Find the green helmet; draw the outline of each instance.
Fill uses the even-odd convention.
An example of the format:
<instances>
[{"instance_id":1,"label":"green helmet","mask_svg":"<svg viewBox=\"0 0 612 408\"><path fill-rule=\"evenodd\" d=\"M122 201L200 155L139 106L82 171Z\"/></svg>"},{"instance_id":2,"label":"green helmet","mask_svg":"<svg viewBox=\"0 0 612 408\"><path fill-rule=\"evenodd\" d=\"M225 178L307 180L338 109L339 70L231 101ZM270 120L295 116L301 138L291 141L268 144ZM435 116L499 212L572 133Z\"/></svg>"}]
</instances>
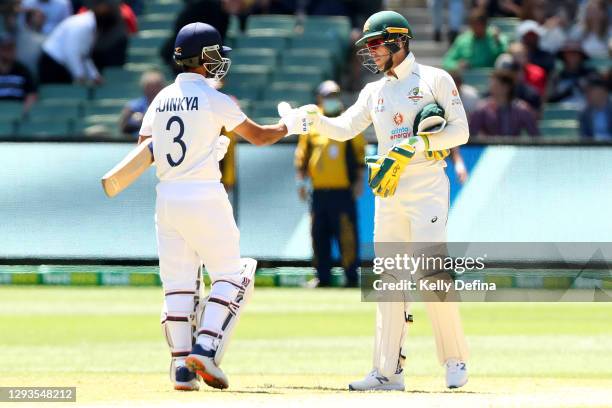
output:
<instances>
[{"instance_id":1,"label":"green helmet","mask_svg":"<svg viewBox=\"0 0 612 408\"><path fill-rule=\"evenodd\" d=\"M382 11L374 14L368 18L364 25L362 37L354 44L359 47L364 45L369 41L373 39L380 38L390 42L404 35L409 39L412 39L412 30L406 18L394 11Z\"/></svg>"}]
</instances>

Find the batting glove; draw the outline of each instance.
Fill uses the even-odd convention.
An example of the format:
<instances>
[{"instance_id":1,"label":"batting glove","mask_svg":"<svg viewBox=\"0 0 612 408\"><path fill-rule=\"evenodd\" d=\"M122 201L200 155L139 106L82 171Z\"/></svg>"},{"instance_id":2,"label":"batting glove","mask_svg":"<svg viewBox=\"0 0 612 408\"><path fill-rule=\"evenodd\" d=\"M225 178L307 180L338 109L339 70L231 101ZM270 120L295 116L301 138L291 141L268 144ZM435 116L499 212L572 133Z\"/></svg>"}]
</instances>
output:
<instances>
[{"instance_id":1,"label":"batting glove","mask_svg":"<svg viewBox=\"0 0 612 408\"><path fill-rule=\"evenodd\" d=\"M221 161L224 157L227 152L228 148L230 144L230 140L227 136L221 135L217 141L215 146L214 151L216 158L217 161Z\"/></svg>"},{"instance_id":2,"label":"batting glove","mask_svg":"<svg viewBox=\"0 0 612 408\"><path fill-rule=\"evenodd\" d=\"M315 126L319 118L319 108L315 105L306 105L292 110L290 106L287 102L281 102L278 106L278 111L280 118L281 116L280 122L286 126L288 131L287 135L298 134L308 134Z\"/></svg>"}]
</instances>

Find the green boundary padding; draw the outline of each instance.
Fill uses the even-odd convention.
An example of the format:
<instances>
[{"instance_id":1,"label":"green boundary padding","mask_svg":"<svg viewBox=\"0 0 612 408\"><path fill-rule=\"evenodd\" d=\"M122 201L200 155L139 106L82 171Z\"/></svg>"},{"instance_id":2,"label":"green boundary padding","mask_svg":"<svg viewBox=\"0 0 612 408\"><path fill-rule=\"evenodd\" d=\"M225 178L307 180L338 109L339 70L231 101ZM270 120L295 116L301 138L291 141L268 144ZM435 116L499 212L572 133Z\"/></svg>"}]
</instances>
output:
<instances>
[{"instance_id":1,"label":"green boundary padding","mask_svg":"<svg viewBox=\"0 0 612 408\"><path fill-rule=\"evenodd\" d=\"M98 266L86 265L77 266L45 265L0 265L0 285L91 286L161 286L158 267L149 266L145 267ZM605 276L596 270L582 275L583 280L578 284L573 281L578 271L554 270L536 270L526 271L503 269L491 269L484 272L474 272L460 275L456 278L468 281L477 279L490 283L495 283L498 288L525 288L568 289L574 287L585 288L585 282L588 287L595 287L603 289L612 289L612 276ZM303 267L280 267L278 268L261 268L257 270L255 284L259 287L302 287L315 277L315 268ZM341 268L333 268L332 273L332 286L340 287L344 285L345 278ZM205 274L204 278L206 285L210 284L209 276Z\"/></svg>"}]
</instances>

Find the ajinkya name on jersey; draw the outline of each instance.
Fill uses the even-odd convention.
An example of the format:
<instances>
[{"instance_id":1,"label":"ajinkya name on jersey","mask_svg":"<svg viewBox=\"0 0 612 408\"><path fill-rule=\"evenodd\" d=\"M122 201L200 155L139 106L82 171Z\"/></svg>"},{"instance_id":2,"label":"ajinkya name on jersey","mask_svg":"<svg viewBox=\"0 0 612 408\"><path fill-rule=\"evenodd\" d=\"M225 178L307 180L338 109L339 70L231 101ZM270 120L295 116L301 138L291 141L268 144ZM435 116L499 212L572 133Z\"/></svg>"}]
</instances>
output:
<instances>
[{"instance_id":1,"label":"ajinkya name on jersey","mask_svg":"<svg viewBox=\"0 0 612 408\"><path fill-rule=\"evenodd\" d=\"M160 99L156 108L156 112L176 111L185 111L198 110L198 97L180 97L178 98L174 98Z\"/></svg>"}]
</instances>

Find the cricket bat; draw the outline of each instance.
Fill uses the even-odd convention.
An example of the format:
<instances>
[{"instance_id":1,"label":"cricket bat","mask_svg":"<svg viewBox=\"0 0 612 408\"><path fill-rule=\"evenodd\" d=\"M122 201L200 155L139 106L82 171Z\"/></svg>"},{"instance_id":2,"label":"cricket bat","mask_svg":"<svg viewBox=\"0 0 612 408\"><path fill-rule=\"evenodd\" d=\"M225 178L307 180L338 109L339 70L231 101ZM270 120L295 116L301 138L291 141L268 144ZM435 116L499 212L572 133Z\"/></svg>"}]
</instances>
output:
<instances>
[{"instance_id":1,"label":"cricket bat","mask_svg":"<svg viewBox=\"0 0 612 408\"><path fill-rule=\"evenodd\" d=\"M116 196L122 191L129 186L145 172L150 167L154 160L152 151L153 147L152 142L152 138L148 138L135 148L122 160L102 177L101 181L103 189L107 196L111 198Z\"/></svg>"}]
</instances>

